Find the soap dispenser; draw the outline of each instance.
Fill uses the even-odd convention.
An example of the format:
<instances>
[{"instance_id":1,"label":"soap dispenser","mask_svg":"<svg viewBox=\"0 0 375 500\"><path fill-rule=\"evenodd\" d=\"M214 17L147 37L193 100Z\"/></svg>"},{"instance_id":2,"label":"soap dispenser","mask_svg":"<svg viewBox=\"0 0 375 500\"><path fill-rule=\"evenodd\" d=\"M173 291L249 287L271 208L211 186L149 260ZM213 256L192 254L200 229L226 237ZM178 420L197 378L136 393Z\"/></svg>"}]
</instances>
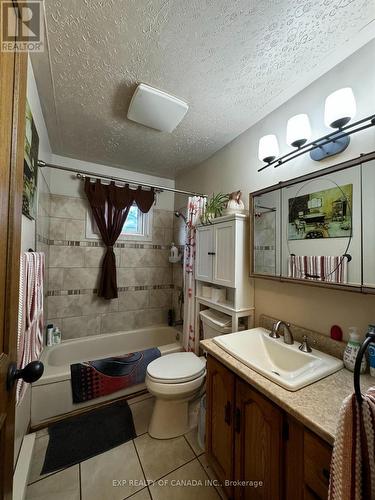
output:
<instances>
[{"instance_id":1,"label":"soap dispenser","mask_svg":"<svg viewBox=\"0 0 375 500\"><path fill-rule=\"evenodd\" d=\"M345 367L350 371L354 371L355 364L356 358L360 349L361 345L360 334L359 336L357 327L349 327L349 340L345 349L343 359ZM364 356L361 363L360 373L362 374L366 371L367 365L366 357Z\"/></svg>"}]
</instances>

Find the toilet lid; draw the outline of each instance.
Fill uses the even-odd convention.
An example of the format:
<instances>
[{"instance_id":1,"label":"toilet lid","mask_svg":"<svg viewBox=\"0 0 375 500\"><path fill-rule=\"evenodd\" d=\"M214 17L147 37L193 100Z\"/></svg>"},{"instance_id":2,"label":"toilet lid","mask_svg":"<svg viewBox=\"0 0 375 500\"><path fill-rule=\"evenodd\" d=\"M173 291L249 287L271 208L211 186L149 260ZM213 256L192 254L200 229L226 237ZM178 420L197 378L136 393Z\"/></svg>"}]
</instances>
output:
<instances>
[{"instance_id":1,"label":"toilet lid","mask_svg":"<svg viewBox=\"0 0 375 500\"><path fill-rule=\"evenodd\" d=\"M150 377L156 379L160 382L171 383L185 382L193 380L197 378L205 372L205 362L193 353L189 352L179 352L166 355L156 359L149 364L147 368L147 372Z\"/></svg>"}]
</instances>

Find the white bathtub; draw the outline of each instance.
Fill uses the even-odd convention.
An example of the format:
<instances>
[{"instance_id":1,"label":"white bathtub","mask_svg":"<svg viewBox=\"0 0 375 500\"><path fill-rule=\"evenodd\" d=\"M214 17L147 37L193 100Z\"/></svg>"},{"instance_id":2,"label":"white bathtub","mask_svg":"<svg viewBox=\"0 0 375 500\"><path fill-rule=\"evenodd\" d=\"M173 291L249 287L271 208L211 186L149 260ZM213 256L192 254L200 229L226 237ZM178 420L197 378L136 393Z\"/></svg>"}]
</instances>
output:
<instances>
[{"instance_id":1,"label":"white bathtub","mask_svg":"<svg viewBox=\"0 0 375 500\"><path fill-rule=\"evenodd\" d=\"M83 403L73 404L72 399L70 365L74 363L109 357L142 350L153 347L158 347L162 355L183 350L179 341L180 332L172 327L162 326L149 327L149 328L103 335L99 335L65 341L59 345L45 348L40 359L44 365L44 374L36 383L32 384L31 425L35 426L51 419L71 412L78 409L133 393L145 389L145 384L139 384L103 397L97 398Z\"/></svg>"}]
</instances>

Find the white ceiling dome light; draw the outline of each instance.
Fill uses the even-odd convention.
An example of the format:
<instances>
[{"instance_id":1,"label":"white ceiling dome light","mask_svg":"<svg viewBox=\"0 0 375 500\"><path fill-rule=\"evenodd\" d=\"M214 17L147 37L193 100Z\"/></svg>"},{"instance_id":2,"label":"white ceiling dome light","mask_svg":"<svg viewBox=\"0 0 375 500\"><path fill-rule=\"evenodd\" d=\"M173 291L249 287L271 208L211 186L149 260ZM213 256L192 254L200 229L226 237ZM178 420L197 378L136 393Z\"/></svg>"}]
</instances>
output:
<instances>
[{"instance_id":1,"label":"white ceiling dome light","mask_svg":"<svg viewBox=\"0 0 375 500\"><path fill-rule=\"evenodd\" d=\"M174 130L184 117L188 110L188 104L174 96L145 84L139 84L134 93L129 106L127 117L130 120L160 131L171 132Z\"/></svg>"}]
</instances>

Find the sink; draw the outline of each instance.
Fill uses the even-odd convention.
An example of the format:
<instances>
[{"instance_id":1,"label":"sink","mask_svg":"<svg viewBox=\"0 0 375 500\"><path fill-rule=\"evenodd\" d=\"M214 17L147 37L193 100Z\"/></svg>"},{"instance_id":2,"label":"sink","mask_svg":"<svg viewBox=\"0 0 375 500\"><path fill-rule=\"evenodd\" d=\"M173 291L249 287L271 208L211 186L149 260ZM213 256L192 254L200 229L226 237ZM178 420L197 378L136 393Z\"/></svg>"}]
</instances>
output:
<instances>
[{"instance_id":1,"label":"sink","mask_svg":"<svg viewBox=\"0 0 375 500\"><path fill-rule=\"evenodd\" d=\"M310 353L304 353L297 348L301 344L295 341L293 345L288 345L283 342L283 337L276 339L269 337L269 331L263 328L256 328L248 330L214 337L213 341L227 352L252 369L286 389L290 391L296 391L333 373L343 368L343 361L315 349Z\"/></svg>"}]
</instances>

